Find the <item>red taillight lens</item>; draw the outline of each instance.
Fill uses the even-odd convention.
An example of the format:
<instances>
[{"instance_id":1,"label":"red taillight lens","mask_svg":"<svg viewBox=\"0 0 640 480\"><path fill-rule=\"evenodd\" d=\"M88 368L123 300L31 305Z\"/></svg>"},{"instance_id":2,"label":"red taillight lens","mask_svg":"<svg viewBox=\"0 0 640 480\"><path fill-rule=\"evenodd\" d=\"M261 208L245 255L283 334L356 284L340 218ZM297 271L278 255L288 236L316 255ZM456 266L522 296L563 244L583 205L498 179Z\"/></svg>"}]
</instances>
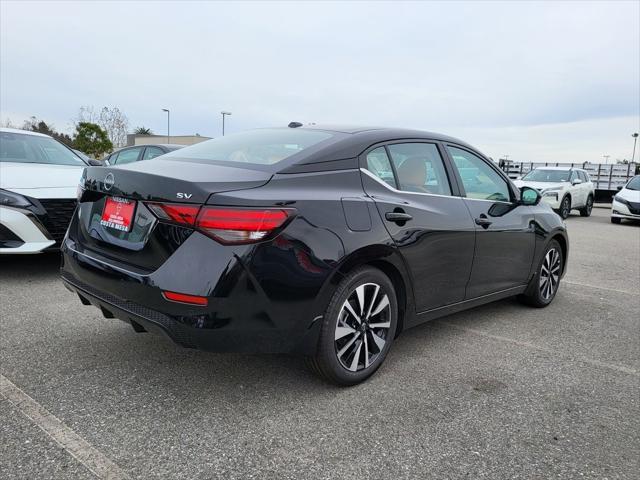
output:
<instances>
[{"instance_id":1,"label":"red taillight lens","mask_svg":"<svg viewBox=\"0 0 640 480\"><path fill-rule=\"evenodd\" d=\"M174 204L146 203L147 207L161 220L176 223L197 229L222 243L229 244L239 244L256 242L267 238L287 223L294 213L294 209L262 208L214 207L185 204Z\"/></svg>"},{"instance_id":2,"label":"red taillight lens","mask_svg":"<svg viewBox=\"0 0 640 480\"><path fill-rule=\"evenodd\" d=\"M165 299L175 302L201 306L208 306L208 301L207 297L197 296L179 293L175 292L163 291L162 293Z\"/></svg>"},{"instance_id":3,"label":"red taillight lens","mask_svg":"<svg viewBox=\"0 0 640 480\"><path fill-rule=\"evenodd\" d=\"M177 223L189 226L194 226L200 207L199 205L179 204L169 204L149 203L147 205L152 212L160 219Z\"/></svg>"},{"instance_id":4,"label":"red taillight lens","mask_svg":"<svg viewBox=\"0 0 640 480\"><path fill-rule=\"evenodd\" d=\"M265 239L285 224L294 212L289 209L212 207L204 206L201 210L196 221L196 228L224 243L232 244L256 242Z\"/></svg>"}]
</instances>

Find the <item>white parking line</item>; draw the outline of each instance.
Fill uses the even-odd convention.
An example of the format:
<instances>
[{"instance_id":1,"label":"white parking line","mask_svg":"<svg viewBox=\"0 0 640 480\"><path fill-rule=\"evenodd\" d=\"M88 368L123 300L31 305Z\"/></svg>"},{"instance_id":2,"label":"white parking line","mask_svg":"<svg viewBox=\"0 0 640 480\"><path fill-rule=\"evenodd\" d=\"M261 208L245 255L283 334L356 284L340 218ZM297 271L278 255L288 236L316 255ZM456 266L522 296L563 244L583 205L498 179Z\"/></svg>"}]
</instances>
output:
<instances>
[{"instance_id":1,"label":"white parking line","mask_svg":"<svg viewBox=\"0 0 640 480\"><path fill-rule=\"evenodd\" d=\"M603 290L617 292L617 293L630 294L634 295L638 292L634 292L625 290L616 289L605 287L587 284L563 280L562 283L566 283L566 284L579 286Z\"/></svg>"},{"instance_id":2,"label":"white parking line","mask_svg":"<svg viewBox=\"0 0 640 480\"><path fill-rule=\"evenodd\" d=\"M71 429L4 376L0 373L0 394L4 397L54 441L99 478L113 480L131 479L121 468L83 439Z\"/></svg>"},{"instance_id":3,"label":"white parking line","mask_svg":"<svg viewBox=\"0 0 640 480\"><path fill-rule=\"evenodd\" d=\"M633 368L613 364L580 356L574 357L569 357L560 354L554 350L536 345L532 343L501 336L491 334L475 329L461 326L445 321L438 321L438 323L451 328L483 337L532 349L540 351L565 358L569 360L577 361L595 366L600 367L635 376L640 378L640 372Z\"/></svg>"}]
</instances>

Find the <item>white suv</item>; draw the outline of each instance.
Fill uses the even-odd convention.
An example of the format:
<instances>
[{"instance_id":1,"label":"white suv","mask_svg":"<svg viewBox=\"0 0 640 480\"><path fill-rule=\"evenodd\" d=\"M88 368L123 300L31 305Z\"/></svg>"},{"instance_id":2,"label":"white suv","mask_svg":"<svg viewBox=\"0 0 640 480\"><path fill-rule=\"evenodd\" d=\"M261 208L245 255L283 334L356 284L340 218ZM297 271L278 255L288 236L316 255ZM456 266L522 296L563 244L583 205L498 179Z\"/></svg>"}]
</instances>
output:
<instances>
[{"instance_id":1,"label":"white suv","mask_svg":"<svg viewBox=\"0 0 640 480\"><path fill-rule=\"evenodd\" d=\"M542 196L542 200L549 204L564 220L573 208L579 210L581 216L587 217L591 215L595 194L595 188L587 172L581 169L562 167L540 167L529 172L521 179L514 181L519 188L526 186L538 190Z\"/></svg>"},{"instance_id":2,"label":"white suv","mask_svg":"<svg viewBox=\"0 0 640 480\"><path fill-rule=\"evenodd\" d=\"M87 164L70 149L46 135L14 129L0 128L0 254L38 253L44 250L57 249L64 236L76 205L77 187L84 168Z\"/></svg>"}]
</instances>

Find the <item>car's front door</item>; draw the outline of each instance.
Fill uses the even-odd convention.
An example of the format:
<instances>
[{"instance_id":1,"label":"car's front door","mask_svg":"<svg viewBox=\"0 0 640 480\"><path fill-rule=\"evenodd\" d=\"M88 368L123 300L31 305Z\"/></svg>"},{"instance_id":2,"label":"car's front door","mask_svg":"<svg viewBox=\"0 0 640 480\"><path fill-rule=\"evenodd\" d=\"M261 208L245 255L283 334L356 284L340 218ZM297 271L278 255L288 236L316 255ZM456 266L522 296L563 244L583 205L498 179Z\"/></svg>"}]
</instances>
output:
<instances>
[{"instance_id":1,"label":"car's front door","mask_svg":"<svg viewBox=\"0 0 640 480\"><path fill-rule=\"evenodd\" d=\"M532 207L519 205L516 193L501 172L487 160L465 148L454 145L447 145L446 149L449 154L464 196L464 201L472 216L475 226L476 234L475 253L472 270L467 290L467 299L474 298L526 284L528 282L535 246L535 220Z\"/></svg>"},{"instance_id":2,"label":"car's front door","mask_svg":"<svg viewBox=\"0 0 640 480\"><path fill-rule=\"evenodd\" d=\"M389 233L402 254L413 282L416 310L421 312L463 300L472 265L475 237L473 221L461 197L457 195L457 184L450 182L443 162L441 148L435 143L409 141L372 148L361 157L363 187L366 193L374 200L380 215Z\"/></svg>"}]
</instances>

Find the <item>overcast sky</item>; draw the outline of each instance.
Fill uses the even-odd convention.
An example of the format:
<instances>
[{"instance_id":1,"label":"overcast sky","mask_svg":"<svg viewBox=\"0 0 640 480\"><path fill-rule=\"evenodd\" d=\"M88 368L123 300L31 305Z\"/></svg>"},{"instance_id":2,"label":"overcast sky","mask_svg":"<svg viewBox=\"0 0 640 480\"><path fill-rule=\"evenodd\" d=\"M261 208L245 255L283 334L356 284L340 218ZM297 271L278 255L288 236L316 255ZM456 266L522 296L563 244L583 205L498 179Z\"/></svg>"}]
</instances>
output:
<instances>
[{"instance_id":1,"label":"overcast sky","mask_svg":"<svg viewBox=\"0 0 640 480\"><path fill-rule=\"evenodd\" d=\"M640 130L640 1L577 2L353 2L244 3L147 1L143 2L40 2L1 0L0 5L0 117L19 124L33 114L68 132L80 105L117 106L127 114L132 128L144 125L160 135L166 133L166 116L160 108L171 108L171 133L219 136L221 128L220 110L230 110L227 131L286 124L290 121L411 127L444 133L465 139L496 159L508 153L510 159L530 161L601 161L604 154L614 159L631 158L633 132Z\"/></svg>"}]
</instances>

